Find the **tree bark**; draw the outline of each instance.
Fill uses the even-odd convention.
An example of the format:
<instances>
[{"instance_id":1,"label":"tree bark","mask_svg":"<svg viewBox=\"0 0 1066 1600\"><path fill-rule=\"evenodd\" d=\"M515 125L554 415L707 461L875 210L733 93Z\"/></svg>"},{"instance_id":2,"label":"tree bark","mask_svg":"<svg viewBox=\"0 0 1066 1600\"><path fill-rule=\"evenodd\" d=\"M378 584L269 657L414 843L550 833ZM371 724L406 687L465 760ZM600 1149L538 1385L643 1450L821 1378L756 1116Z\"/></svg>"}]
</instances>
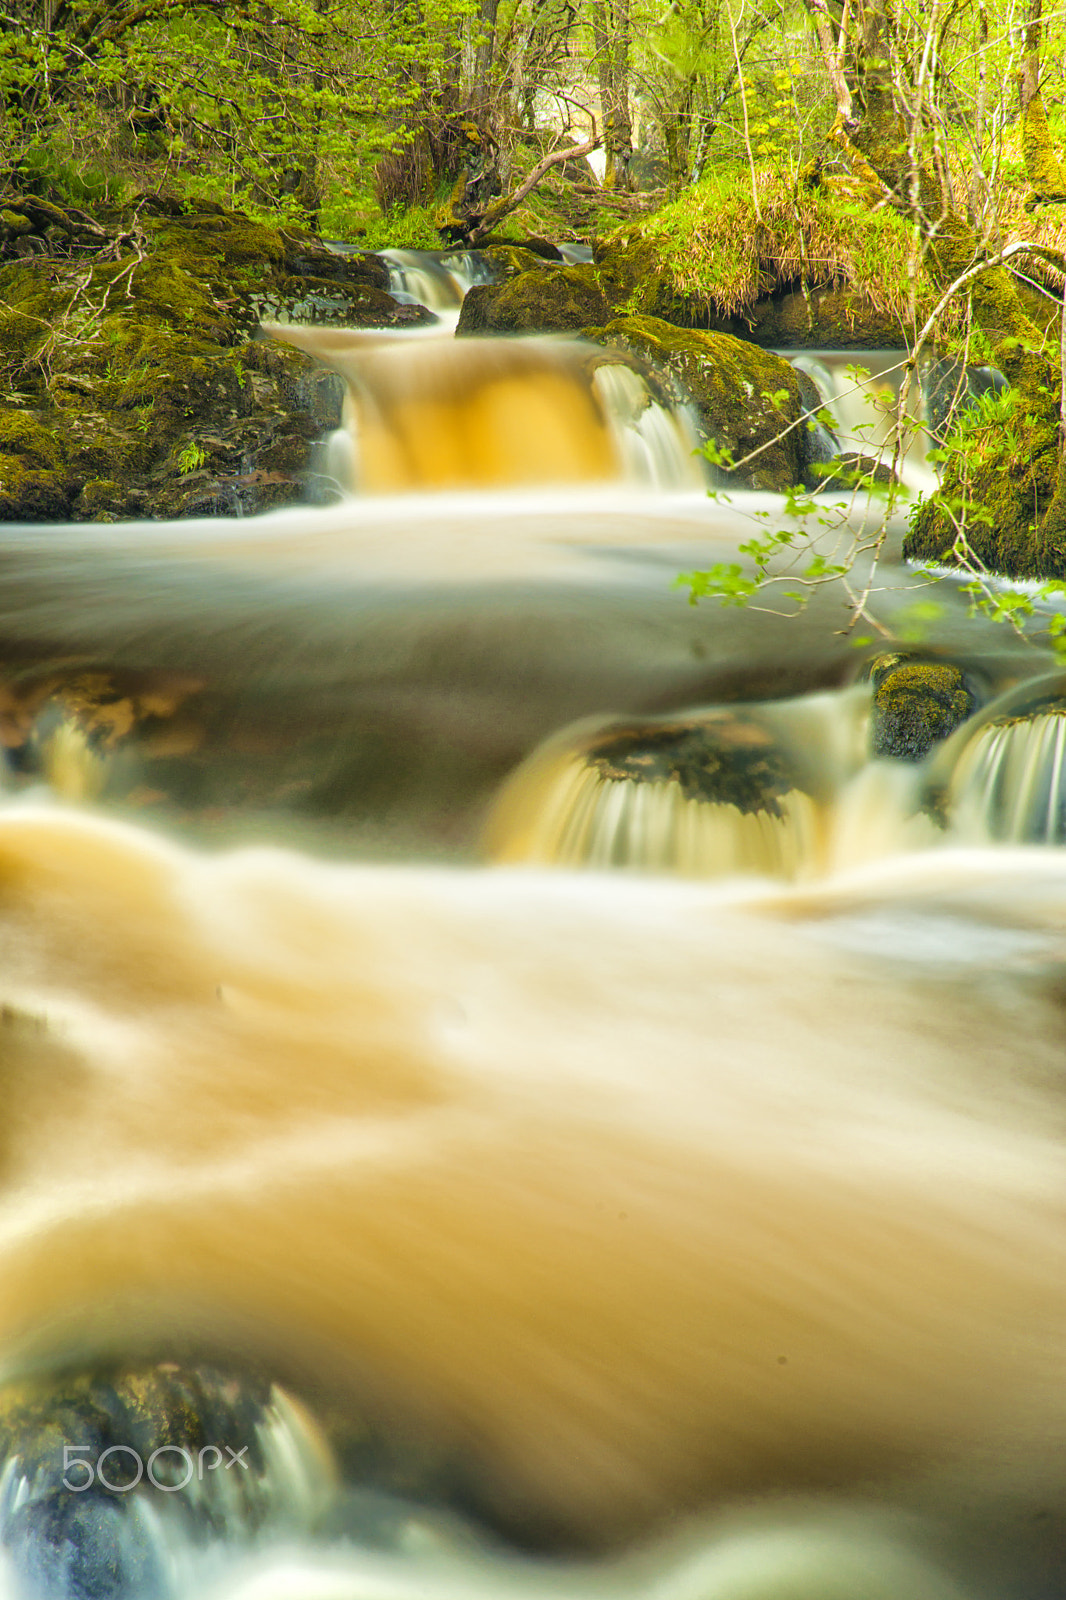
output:
<instances>
[{"instance_id":1,"label":"tree bark","mask_svg":"<svg viewBox=\"0 0 1066 1600\"><path fill-rule=\"evenodd\" d=\"M630 166L632 155L632 128L629 103L630 0L593 0L592 23L596 54L597 73L604 131L605 163L604 188L626 190L631 189Z\"/></svg>"},{"instance_id":2,"label":"tree bark","mask_svg":"<svg viewBox=\"0 0 1066 1600\"><path fill-rule=\"evenodd\" d=\"M1040 91L1042 27L1042 0L1031 0L1025 36L1025 50L1018 74L1019 102L1022 130L1022 145L1027 177L1031 190L1026 202L1026 209L1032 209L1040 203L1066 203L1066 176L1055 154Z\"/></svg>"}]
</instances>

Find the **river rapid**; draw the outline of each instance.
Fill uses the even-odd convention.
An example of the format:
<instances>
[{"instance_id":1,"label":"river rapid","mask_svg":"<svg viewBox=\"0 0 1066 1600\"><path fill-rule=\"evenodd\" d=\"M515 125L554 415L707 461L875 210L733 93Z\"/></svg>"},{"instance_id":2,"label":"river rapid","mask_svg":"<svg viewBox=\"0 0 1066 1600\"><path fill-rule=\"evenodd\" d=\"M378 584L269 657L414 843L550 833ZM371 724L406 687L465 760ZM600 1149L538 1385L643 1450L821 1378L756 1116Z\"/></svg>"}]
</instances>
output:
<instances>
[{"instance_id":1,"label":"river rapid","mask_svg":"<svg viewBox=\"0 0 1066 1600\"><path fill-rule=\"evenodd\" d=\"M418 340L329 352L351 381L347 429L331 460L372 463L363 493L256 519L0 530L0 737L6 753L0 816L0 1593L15 1600L542 1600L1054 1600L1066 1583L1066 1319L1064 686L1045 648L972 621L953 587L917 655L957 669L973 716L920 761L885 752L869 665L905 635L922 580L888 558L877 584L887 639L856 650L840 588L822 588L802 618L687 603L676 573L732 556L771 496L717 501L647 460L688 460L683 416L648 423L640 451L619 443L605 398L575 379L574 353L494 344L449 368L451 342Z\"/></svg>"}]
</instances>

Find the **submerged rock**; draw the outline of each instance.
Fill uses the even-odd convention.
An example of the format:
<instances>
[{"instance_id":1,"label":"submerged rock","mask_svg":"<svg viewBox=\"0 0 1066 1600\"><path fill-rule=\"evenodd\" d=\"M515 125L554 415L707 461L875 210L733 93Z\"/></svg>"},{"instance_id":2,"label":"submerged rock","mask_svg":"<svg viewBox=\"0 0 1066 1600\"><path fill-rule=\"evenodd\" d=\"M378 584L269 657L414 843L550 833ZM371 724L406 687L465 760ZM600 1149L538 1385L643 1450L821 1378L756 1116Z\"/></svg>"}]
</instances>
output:
<instances>
[{"instance_id":1,"label":"submerged rock","mask_svg":"<svg viewBox=\"0 0 1066 1600\"><path fill-rule=\"evenodd\" d=\"M563 867L627 869L708 878L750 873L790 880L819 869L825 842L823 807L837 775L833 763L810 759L811 736L826 708L783 702L700 708L676 717L634 720L602 719L573 726L550 739L511 776L490 816L485 842L489 858ZM860 696L848 702L845 721L858 711Z\"/></svg>"},{"instance_id":2,"label":"submerged rock","mask_svg":"<svg viewBox=\"0 0 1066 1600\"><path fill-rule=\"evenodd\" d=\"M782 816L782 798L799 785L795 768L767 731L740 714L724 711L693 719L612 729L604 739L593 742L586 751L586 763L608 782L676 782L686 799L731 805L744 814L763 812L775 817Z\"/></svg>"}]
</instances>

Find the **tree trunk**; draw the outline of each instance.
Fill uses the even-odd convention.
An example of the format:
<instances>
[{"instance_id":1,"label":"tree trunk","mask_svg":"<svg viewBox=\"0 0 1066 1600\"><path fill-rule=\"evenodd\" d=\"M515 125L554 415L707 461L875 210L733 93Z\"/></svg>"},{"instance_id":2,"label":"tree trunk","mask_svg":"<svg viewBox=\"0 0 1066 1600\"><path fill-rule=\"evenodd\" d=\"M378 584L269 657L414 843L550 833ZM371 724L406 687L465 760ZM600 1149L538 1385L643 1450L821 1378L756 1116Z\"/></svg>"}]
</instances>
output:
<instances>
[{"instance_id":1,"label":"tree trunk","mask_svg":"<svg viewBox=\"0 0 1066 1600\"><path fill-rule=\"evenodd\" d=\"M576 159L587 155L599 146L600 140L594 137L581 145L562 147L541 159L523 181L502 198L489 202L471 197L462 178L456 186L447 206L437 218L436 226L446 244L452 247L460 245L473 249L488 237L501 220L516 208L552 166L569 159Z\"/></svg>"},{"instance_id":2,"label":"tree trunk","mask_svg":"<svg viewBox=\"0 0 1066 1600\"><path fill-rule=\"evenodd\" d=\"M632 132L629 103L630 0L593 0L592 15L598 81L604 131L603 140L606 157L604 188L629 190L631 186Z\"/></svg>"},{"instance_id":3,"label":"tree trunk","mask_svg":"<svg viewBox=\"0 0 1066 1600\"><path fill-rule=\"evenodd\" d=\"M1022 130L1022 144L1027 177L1031 190L1025 209L1033 209L1037 204L1066 202L1066 176L1055 154L1043 104L1040 87L1042 19L1042 0L1031 0L1025 38L1025 52L1018 72L1019 102Z\"/></svg>"}]
</instances>

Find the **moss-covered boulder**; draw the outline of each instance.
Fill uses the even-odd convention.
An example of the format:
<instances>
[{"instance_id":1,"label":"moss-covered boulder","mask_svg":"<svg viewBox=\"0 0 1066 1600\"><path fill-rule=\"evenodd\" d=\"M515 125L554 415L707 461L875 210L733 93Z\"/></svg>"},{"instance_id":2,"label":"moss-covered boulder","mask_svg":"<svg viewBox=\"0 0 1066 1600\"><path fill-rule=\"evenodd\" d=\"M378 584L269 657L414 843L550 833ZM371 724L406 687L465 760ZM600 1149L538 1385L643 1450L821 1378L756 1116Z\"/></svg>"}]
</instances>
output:
<instances>
[{"instance_id":1,"label":"moss-covered boulder","mask_svg":"<svg viewBox=\"0 0 1066 1600\"><path fill-rule=\"evenodd\" d=\"M906 559L953 566L962 558L975 558L992 573L1024 578L1066 578L1066 537L1048 538L1041 521L1055 497L1059 476L1058 425L1040 402L1027 396L1024 390L1009 389L979 411L969 407L958 433L949 441L941 491L923 500L903 545ZM959 528L965 538L960 551Z\"/></svg>"},{"instance_id":2,"label":"moss-covered boulder","mask_svg":"<svg viewBox=\"0 0 1066 1600\"><path fill-rule=\"evenodd\" d=\"M798 376L786 361L757 347L724 334L682 329L647 315L617 318L602 329L586 329L586 337L607 347L630 353L651 362L672 389L675 400L692 403L700 436L741 464L737 472L723 472L723 479L759 489L784 491L803 480L803 426L795 426L803 411Z\"/></svg>"},{"instance_id":3,"label":"moss-covered boulder","mask_svg":"<svg viewBox=\"0 0 1066 1600\"><path fill-rule=\"evenodd\" d=\"M618 311L655 316L684 327L732 332L770 347L873 348L905 344L904 329L913 318L911 241L906 222L889 211L860 206L828 191L797 188L773 172L712 174L671 203L599 237L593 253L602 289ZM918 284L918 316L922 318L935 301L931 284Z\"/></svg>"},{"instance_id":4,"label":"moss-covered boulder","mask_svg":"<svg viewBox=\"0 0 1066 1600\"><path fill-rule=\"evenodd\" d=\"M269 228L216 206L187 216L164 204L139 213L138 233L119 234L116 250L80 258L35 256L0 267L0 517L11 522L253 512L304 497L316 441L340 420L342 384L296 349L256 341L260 315L359 326L402 326L430 318L423 308L398 305L386 291L389 270L376 255L339 255L297 230Z\"/></svg>"},{"instance_id":5,"label":"moss-covered boulder","mask_svg":"<svg viewBox=\"0 0 1066 1600\"><path fill-rule=\"evenodd\" d=\"M591 326L602 326L610 320L611 310L592 266L541 266L499 284L478 286L469 291L464 301L457 330L458 334L516 334L546 332L576 332Z\"/></svg>"},{"instance_id":6,"label":"moss-covered boulder","mask_svg":"<svg viewBox=\"0 0 1066 1600\"><path fill-rule=\"evenodd\" d=\"M973 685L959 667L950 662L915 659L907 655L890 654L873 662L870 673L873 693L869 740L870 755L912 761L922 761L934 746L945 739L977 710L980 701Z\"/></svg>"},{"instance_id":7,"label":"moss-covered boulder","mask_svg":"<svg viewBox=\"0 0 1066 1600\"><path fill-rule=\"evenodd\" d=\"M508 243L482 245L475 254L487 263L496 284L524 273L542 269L546 258L540 253L526 246Z\"/></svg>"}]
</instances>

